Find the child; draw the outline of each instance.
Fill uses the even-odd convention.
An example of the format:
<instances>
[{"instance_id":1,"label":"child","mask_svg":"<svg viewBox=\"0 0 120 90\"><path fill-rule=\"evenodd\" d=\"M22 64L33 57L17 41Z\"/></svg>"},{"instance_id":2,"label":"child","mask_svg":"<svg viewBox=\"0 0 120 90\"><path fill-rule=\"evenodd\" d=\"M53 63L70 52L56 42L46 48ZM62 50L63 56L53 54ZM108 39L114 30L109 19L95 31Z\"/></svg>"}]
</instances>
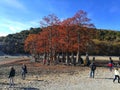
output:
<instances>
[{"instance_id":1,"label":"child","mask_svg":"<svg viewBox=\"0 0 120 90\"><path fill-rule=\"evenodd\" d=\"M24 63L22 67L21 66L22 72L22 78L24 81L27 73L27 67Z\"/></svg>"},{"instance_id":2,"label":"child","mask_svg":"<svg viewBox=\"0 0 120 90\"><path fill-rule=\"evenodd\" d=\"M117 67L114 72L115 78L113 80L114 83L115 81L118 77L118 83L120 83L119 79L120 79L119 75L120 75Z\"/></svg>"}]
</instances>

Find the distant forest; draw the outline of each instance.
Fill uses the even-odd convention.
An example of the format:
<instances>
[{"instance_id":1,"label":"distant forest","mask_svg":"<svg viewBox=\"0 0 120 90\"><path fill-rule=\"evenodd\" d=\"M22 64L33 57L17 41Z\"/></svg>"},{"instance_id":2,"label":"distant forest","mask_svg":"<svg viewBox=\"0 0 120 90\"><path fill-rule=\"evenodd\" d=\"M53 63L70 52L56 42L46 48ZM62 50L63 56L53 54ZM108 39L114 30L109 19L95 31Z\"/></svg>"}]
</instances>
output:
<instances>
[{"instance_id":1,"label":"distant forest","mask_svg":"<svg viewBox=\"0 0 120 90\"><path fill-rule=\"evenodd\" d=\"M92 45L88 45L88 54L91 55L104 55L119 56L120 54L120 31L109 30L99 29L94 30L96 31L96 35L92 37L94 38L92 39L94 43ZM28 30L24 30L19 33L11 34L10 34L5 37L0 37L0 43L1 43L0 47L0 51L1 51L7 54L29 54L29 52L25 52L24 49L24 42L28 35L31 34L37 34L41 32L43 30L40 28L31 28ZM81 53L85 55L85 52L83 52Z\"/></svg>"},{"instance_id":2,"label":"distant forest","mask_svg":"<svg viewBox=\"0 0 120 90\"><path fill-rule=\"evenodd\" d=\"M6 54L14 54L12 55L17 54L29 54L29 53L24 51L24 41L29 34L37 34L38 33L43 29L39 28L31 28L28 30L24 30L19 33L11 34L10 34L5 37L0 37L0 41L1 43L0 47L0 51L4 52Z\"/></svg>"}]
</instances>

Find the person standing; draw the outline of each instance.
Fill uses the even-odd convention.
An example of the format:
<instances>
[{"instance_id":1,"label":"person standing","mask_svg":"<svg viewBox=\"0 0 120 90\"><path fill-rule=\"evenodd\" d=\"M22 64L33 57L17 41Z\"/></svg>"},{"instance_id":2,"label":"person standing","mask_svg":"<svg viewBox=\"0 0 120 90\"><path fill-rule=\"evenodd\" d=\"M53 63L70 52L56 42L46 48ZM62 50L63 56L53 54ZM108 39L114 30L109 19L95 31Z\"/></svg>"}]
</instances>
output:
<instances>
[{"instance_id":1,"label":"person standing","mask_svg":"<svg viewBox=\"0 0 120 90\"><path fill-rule=\"evenodd\" d=\"M108 64L108 66L111 72L113 68L113 61L111 57L109 57L109 61L110 60Z\"/></svg>"},{"instance_id":2,"label":"person standing","mask_svg":"<svg viewBox=\"0 0 120 90\"><path fill-rule=\"evenodd\" d=\"M9 78L10 82L9 83L11 88L13 86L14 88L14 81L15 71L14 67L11 67L9 75Z\"/></svg>"},{"instance_id":3,"label":"person standing","mask_svg":"<svg viewBox=\"0 0 120 90\"><path fill-rule=\"evenodd\" d=\"M113 80L114 83L117 78L118 78L118 83L120 83L120 75L118 69L117 67L114 72L115 78Z\"/></svg>"},{"instance_id":4,"label":"person standing","mask_svg":"<svg viewBox=\"0 0 120 90\"><path fill-rule=\"evenodd\" d=\"M93 61L90 65L90 70L91 68L90 74L90 78L94 78L96 67L95 63Z\"/></svg>"},{"instance_id":5,"label":"person standing","mask_svg":"<svg viewBox=\"0 0 120 90\"><path fill-rule=\"evenodd\" d=\"M27 67L24 63L21 68L22 70L22 78L24 81L27 73Z\"/></svg>"}]
</instances>

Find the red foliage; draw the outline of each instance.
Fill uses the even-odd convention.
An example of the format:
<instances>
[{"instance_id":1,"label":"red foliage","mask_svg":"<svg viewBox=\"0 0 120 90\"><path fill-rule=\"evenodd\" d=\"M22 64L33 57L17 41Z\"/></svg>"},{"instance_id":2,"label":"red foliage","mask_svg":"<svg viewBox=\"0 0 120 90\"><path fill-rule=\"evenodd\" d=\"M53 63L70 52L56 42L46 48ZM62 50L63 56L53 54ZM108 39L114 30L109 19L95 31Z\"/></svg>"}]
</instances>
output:
<instances>
[{"instance_id":1,"label":"red foliage","mask_svg":"<svg viewBox=\"0 0 120 90\"><path fill-rule=\"evenodd\" d=\"M58 17L53 14L47 16L43 18L44 19L40 22L43 27L41 32L40 33L35 35L36 34L29 35L25 41L25 50L31 52L32 49L35 49L38 53L51 52L69 52L74 52L78 50L78 47L81 47L79 48L80 50L78 51L84 51L86 47L85 47L87 42L88 44L91 40L91 35L93 35L94 30L92 29L94 26L94 25L90 23L90 19L88 18L87 17L87 13L81 10L77 12L73 17L66 19L61 22L58 18Z\"/></svg>"}]
</instances>

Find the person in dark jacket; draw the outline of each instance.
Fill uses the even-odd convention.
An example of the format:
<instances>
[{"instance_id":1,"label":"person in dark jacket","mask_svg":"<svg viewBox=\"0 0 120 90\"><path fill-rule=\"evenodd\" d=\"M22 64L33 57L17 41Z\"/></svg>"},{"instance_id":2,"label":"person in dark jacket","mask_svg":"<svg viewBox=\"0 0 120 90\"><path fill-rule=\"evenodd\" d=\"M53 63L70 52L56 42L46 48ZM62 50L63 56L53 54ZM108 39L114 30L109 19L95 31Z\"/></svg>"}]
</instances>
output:
<instances>
[{"instance_id":1,"label":"person in dark jacket","mask_svg":"<svg viewBox=\"0 0 120 90\"><path fill-rule=\"evenodd\" d=\"M90 65L90 70L91 68L90 74L90 78L94 78L96 67L95 63L93 61Z\"/></svg>"},{"instance_id":2,"label":"person in dark jacket","mask_svg":"<svg viewBox=\"0 0 120 90\"><path fill-rule=\"evenodd\" d=\"M112 71L114 63L111 57L109 57L109 61L110 60L108 64L109 70Z\"/></svg>"},{"instance_id":3,"label":"person in dark jacket","mask_svg":"<svg viewBox=\"0 0 120 90\"><path fill-rule=\"evenodd\" d=\"M12 86L14 86L14 82L15 70L13 67L11 67L9 75L10 84L10 88Z\"/></svg>"},{"instance_id":4,"label":"person in dark jacket","mask_svg":"<svg viewBox=\"0 0 120 90\"><path fill-rule=\"evenodd\" d=\"M24 63L22 67L21 66L22 72L22 78L24 81L27 73L27 67Z\"/></svg>"}]
</instances>

